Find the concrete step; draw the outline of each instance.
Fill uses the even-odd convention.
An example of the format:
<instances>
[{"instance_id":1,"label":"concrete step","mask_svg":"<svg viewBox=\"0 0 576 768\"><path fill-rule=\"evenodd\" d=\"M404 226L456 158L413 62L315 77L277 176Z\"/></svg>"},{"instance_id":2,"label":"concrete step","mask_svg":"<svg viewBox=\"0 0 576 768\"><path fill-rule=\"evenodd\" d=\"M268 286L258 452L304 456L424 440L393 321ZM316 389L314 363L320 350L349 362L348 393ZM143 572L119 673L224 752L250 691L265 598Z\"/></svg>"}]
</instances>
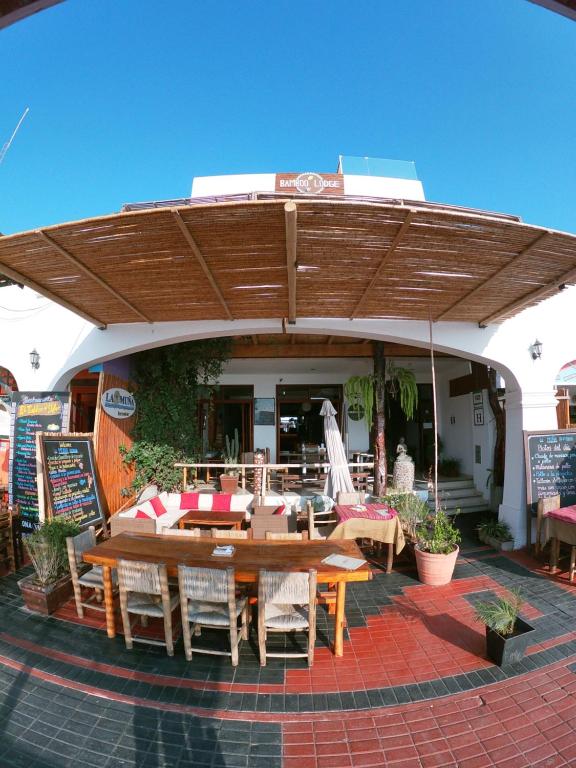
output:
<instances>
[{"instance_id":1,"label":"concrete step","mask_svg":"<svg viewBox=\"0 0 576 768\"><path fill-rule=\"evenodd\" d=\"M438 490L455 490L467 488L474 488L474 482L470 477L465 479L444 480L438 481Z\"/></svg>"},{"instance_id":2,"label":"concrete step","mask_svg":"<svg viewBox=\"0 0 576 768\"><path fill-rule=\"evenodd\" d=\"M476 496L481 495L474 485L470 484L470 486L461 488L453 489L447 489L439 488L439 494L442 498L446 499L459 498L463 498L471 496Z\"/></svg>"},{"instance_id":3,"label":"concrete step","mask_svg":"<svg viewBox=\"0 0 576 768\"><path fill-rule=\"evenodd\" d=\"M489 514L491 511L490 507L485 503L481 505L460 508L460 514L483 513ZM449 515L453 515L456 513L456 509L446 509L446 513Z\"/></svg>"},{"instance_id":4,"label":"concrete step","mask_svg":"<svg viewBox=\"0 0 576 768\"><path fill-rule=\"evenodd\" d=\"M463 497L454 497L448 498L440 496L441 504L447 509L464 508L482 505L487 505L487 503L481 494L478 493L474 495Z\"/></svg>"}]
</instances>

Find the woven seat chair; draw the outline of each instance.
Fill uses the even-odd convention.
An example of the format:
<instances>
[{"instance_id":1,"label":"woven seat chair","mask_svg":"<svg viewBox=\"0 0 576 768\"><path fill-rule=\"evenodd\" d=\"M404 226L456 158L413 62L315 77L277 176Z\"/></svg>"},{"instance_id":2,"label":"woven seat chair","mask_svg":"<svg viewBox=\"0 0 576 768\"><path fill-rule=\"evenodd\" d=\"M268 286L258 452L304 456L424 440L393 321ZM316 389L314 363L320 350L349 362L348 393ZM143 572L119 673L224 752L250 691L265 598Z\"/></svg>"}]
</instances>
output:
<instances>
[{"instance_id":1,"label":"woven seat chair","mask_svg":"<svg viewBox=\"0 0 576 768\"><path fill-rule=\"evenodd\" d=\"M302 532L297 532L279 533L275 532L267 531L265 536L266 540L287 540L302 541L304 537Z\"/></svg>"},{"instance_id":2,"label":"woven seat chair","mask_svg":"<svg viewBox=\"0 0 576 768\"><path fill-rule=\"evenodd\" d=\"M244 596L236 597L234 568L218 569L200 568L178 565L178 574L183 636L186 659L191 662L193 653L231 656L231 664L237 667L239 658L238 650L241 639L248 639L248 601ZM202 627L228 630L230 639L230 652L207 647L192 646L191 637L191 624L196 637L200 635ZM238 617L241 617L241 632L238 628Z\"/></svg>"},{"instance_id":3,"label":"woven seat chair","mask_svg":"<svg viewBox=\"0 0 576 768\"><path fill-rule=\"evenodd\" d=\"M364 504L366 495L363 491L348 492L342 491L338 491L337 495L337 499L336 503L339 505L355 505Z\"/></svg>"},{"instance_id":4,"label":"woven seat chair","mask_svg":"<svg viewBox=\"0 0 576 768\"><path fill-rule=\"evenodd\" d=\"M87 530L73 537L67 537L66 542L69 566L78 618L84 618L84 608L90 608L97 611L106 612L103 603L103 578L101 566L91 566L83 562L83 552L96 546L97 542L94 526L90 526ZM93 590L92 594L83 600L83 589ZM112 577L115 588L117 584L116 574L113 570Z\"/></svg>"},{"instance_id":5,"label":"woven seat chair","mask_svg":"<svg viewBox=\"0 0 576 768\"><path fill-rule=\"evenodd\" d=\"M316 513L312 504L309 500L306 505L308 520L308 535L310 540L326 539L339 521L333 510L328 513Z\"/></svg>"},{"instance_id":6,"label":"woven seat chair","mask_svg":"<svg viewBox=\"0 0 576 768\"><path fill-rule=\"evenodd\" d=\"M162 564L134 561L118 560L118 576L120 604L126 647L131 650L134 642L142 642L166 647L168 656L174 656L172 625L172 611L178 606L178 595L170 593L169 589L166 566ZM130 613L140 616L142 626L147 626L148 617L163 617L165 641L132 635L133 625L130 620Z\"/></svg>"},{"instance_id":7,"label":"woven seat chair","mask_svg":"<svg viewBox=\"0 0 576 768\"><path fill-rule=\"evenodd\" d=\"M161 529L161 535L186 537L197 538L201 537L205 533L199 528L184 529L172 528L165 528L167 527Z\"/></svg>"},{"instance_id":8,"label":"woven seat chair","mask_svg":"<svg viewBox=\"0 0 576 768\"><path fill-rule=\"evenodd\" d=\"M0 502L0 566L5 566L9 572L15 571L15 555L13 535L13 526L12 511L8 504L4 502Z\"/></svg>"},{"instance_id":9,"label":"woven seat chair","mask_svg":"<svg viewBox=\"0 0 576 768\"><path fill-rule=\"evenodd\" d=\"M211 528L211 536L215 538L224 538L229 539L244 540L248 539L248 531L244 530L229 529Z\"/></svg>"},{"instance_id":10,"label":"woven seat chair","mask_svg":"<svg viewBox=\"0 0 576 768\"><path fill-rule=\"evenodd\" d=\"M317 575L314 569L307 572L291 572L261 571L259 575L258 602L258 635L260 662L261 666L266 666L267 656L272 657L291 658L308 657L308 667L313 665L316 631L316 595ZM308 643L306 652L268 652L266 648L266 640L268 632L295 632L298 631L308 631Z\"/></svg>"}]
</instances>

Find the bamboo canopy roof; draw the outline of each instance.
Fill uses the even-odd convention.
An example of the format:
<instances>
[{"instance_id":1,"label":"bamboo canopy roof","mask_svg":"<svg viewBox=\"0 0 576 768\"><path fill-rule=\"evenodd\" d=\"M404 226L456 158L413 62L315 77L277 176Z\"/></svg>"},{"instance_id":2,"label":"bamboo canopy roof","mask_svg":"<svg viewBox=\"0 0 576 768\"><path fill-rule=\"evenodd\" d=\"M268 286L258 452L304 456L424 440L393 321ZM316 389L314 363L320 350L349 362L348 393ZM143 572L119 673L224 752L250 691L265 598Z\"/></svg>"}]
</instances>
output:
<instances>
[{"instance_id":1,"label":"bamboo canopy roof","mask_svg":"<svg viewBox=\"0 0 576 768\"><path fill-rule=\"evenodd\" d=\"M363 318L463 321L483 325L504 320L576 281L576 236L528 225L513 217L419 202L287 197L232 200L138 209L0 237L0 274L28 286L102 327L116 323L281 318L291 323L302 317Z\"/></svg>"}]
</instances>

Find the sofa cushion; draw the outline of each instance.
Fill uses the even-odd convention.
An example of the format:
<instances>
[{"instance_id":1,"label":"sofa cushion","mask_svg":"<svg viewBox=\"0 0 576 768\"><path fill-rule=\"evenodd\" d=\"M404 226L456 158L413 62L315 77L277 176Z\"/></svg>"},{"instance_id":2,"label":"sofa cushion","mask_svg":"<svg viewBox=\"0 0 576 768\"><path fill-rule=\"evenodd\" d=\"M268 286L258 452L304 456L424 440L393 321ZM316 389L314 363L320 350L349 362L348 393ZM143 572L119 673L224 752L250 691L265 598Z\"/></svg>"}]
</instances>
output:
<instances>
[{"instance_id":1,"label":"sofa cushion","mask_svg":"<svg viewBox=\"0 0 576 768\"><path fill-rule=\"evenodd\" d=\"M212 494L212 504L211 509L215 512L230 512L231 506L232 494Z\"/></svg>"},{"instance_id":2,"label":"sofa cushion","mask_svg":"<svg viewBox=\"0 0 576 768\"><path fill-rule=\"evenodd\" d=\"M137 509L135 514L134 517L136 519L153 519L154 516L141 509Z\"/></svg>"},{"instance_id":3,"label":"sofa cushion","mask_svg":"<svg viewBox=\"0 0 576 768\"><path fill-rule=\"evenodd\" d=\"M158 496L149 500L149 502L156 516L156 517L160 517L165 514L167 511L161 498Z\"/></svg>"},{"instance_id":4,"label":"sofa cushion","mask_svg":"<svg viewBox=\"0 0 576 768\"><path fill-rule=\"evenodd\" d=\"M285 504L282 504L276 508L273 513L273 515L283 515L288 514Z\"/></svg>"}]
</instances>

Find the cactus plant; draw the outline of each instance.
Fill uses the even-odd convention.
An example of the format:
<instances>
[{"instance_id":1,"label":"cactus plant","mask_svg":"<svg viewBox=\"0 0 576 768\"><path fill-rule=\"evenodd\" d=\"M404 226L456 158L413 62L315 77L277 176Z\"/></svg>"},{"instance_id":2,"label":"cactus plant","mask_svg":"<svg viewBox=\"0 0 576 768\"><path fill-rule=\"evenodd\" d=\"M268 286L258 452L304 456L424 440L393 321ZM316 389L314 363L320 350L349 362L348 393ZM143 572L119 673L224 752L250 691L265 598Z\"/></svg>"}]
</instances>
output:
<instances>
[{"instance_id":1,"label":"cactus plant","mask_svg":"<svg viewBox=\"0 0 576 768\"><path fill-rule=\"evenodd\" d=\"M225 437L224 464L238 464L239 452L239 440L238 429L235 428L232 440L227 434ZM236 474L236 470L229 470L226 474Z\"/></svg>"}]
</instances>

